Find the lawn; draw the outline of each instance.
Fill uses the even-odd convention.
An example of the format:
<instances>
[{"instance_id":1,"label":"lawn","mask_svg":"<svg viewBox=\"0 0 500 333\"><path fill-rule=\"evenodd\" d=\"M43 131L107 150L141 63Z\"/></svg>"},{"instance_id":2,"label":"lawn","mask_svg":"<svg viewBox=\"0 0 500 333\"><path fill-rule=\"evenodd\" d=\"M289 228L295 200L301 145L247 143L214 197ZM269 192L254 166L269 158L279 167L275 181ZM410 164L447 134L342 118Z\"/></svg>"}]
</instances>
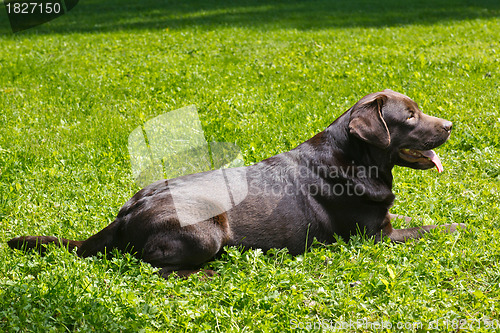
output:
<instances>
[{"instance_id":1,"label":"lawn","mask_svg":"<svg viewBox=\"0 0 500 333\"><path fill-rule=\"evenodd\" d=\"M83 0L65 16L33 29L12 34L4 11L0 13L0 276L0 331L169 332L395 331L438 332L464 330L479 332L500 331L500 3L495 0L425 0L408 4L396 0L280 1L180 1ZM316 243L306 254L294 257L283 251L242 251L229 247L222 258L205 266L219 273L209 281L196 275L184 280L158 278L154 268L126 254L81 259L63 249L51 248L45 257L10 250L5 243L12 237L22 235L54 235L83 240L110 223L123 203L139 189L132 176L127 141L131 131L156 116L189 105L197 106L206 141L233 142L241 148L246 165L291 149L323 129L364 95L387 87L412 97L426 113L454 121L451 139L437 151L446 170L442 172L394 168L396 199L392 212L423 219L396 223L397 228L427 224L466 223L469 230L451 235L433 232L420 240L404 244L378 243L359 237L329 245Z\"/></svg>"}]
</instances>

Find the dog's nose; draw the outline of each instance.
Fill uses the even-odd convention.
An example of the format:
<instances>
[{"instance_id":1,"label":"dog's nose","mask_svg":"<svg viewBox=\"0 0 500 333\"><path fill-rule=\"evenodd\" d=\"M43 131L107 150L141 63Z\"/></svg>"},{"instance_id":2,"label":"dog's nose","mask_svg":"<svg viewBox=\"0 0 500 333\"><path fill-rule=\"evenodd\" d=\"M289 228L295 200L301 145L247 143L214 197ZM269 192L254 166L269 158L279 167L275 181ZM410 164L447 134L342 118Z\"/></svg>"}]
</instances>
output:
<instances>
[{"instance_id":1,"label":"dog's nose","mask_svg":"<svg viewBox=\"0 0 500 333\"><path fill-rule=\"evenodd\" d=\"M451 121L445 121L443 124L443 129L444 127L445 131L450 132L452 128L453 125Z\"/></svg>"}]
</instances>

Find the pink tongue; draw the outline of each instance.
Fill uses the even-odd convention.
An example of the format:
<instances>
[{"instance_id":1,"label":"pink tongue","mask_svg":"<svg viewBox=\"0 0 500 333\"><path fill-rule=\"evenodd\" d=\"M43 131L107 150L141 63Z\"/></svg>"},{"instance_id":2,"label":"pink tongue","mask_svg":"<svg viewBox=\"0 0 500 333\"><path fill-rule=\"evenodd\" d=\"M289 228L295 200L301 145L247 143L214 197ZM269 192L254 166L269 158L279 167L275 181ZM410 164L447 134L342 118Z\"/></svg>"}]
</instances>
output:
<instances>
[{"instance_id":1,"label":"pink tongue","mask_svg":"<svg viewBox=\"0 0 500 333\"><path fill-rule=\"evenodd\" d=\"M419 151L423 154L422 155L430 159L435 165L439 173L441 173L444 169L439 158L436 153L432 150L429 150L425 151Z\"/></svg>"}]
</instances>

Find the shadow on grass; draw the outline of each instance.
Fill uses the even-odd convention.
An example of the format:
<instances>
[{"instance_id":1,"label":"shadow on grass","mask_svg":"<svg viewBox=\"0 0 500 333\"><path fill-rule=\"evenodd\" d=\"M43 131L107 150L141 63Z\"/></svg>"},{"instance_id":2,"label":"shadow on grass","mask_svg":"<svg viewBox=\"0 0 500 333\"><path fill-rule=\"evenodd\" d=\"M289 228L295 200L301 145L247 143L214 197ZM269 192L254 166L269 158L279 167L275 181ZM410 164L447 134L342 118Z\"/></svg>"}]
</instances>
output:
<instances>
[{"instance_id":1,"label":"shadow on grass","mask_svg":"<svg viewBox=\"0 0 500 333\"><path fill-rule=\"evenodd\" d=\"M199 27L203 29L212 29L218 27L248 27L265 30L288 28L303 30L310 30L337 27L377 27L416 24L431 24L443 21L462 20L500 16L500 0L422 0L418 1L384 0L276 0L246 0L242 1L220 0L177 0L173 1L155 0L82 0L71 12L47 24L31 29L29 33L43 34L48 33L97 32L124 30L180 29L192 27ZM9 32L5 11L2 16L1 33Z\"/></svg>"}]
</instances>

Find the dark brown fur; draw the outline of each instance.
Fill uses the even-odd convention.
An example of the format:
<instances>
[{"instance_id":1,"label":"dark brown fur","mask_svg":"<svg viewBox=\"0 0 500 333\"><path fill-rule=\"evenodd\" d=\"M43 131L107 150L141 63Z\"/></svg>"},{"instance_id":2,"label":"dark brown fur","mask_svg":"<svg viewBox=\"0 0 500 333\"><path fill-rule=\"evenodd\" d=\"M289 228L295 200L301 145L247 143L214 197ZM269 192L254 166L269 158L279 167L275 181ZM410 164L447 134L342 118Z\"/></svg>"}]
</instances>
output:
<instances>
[{"instance_id":1,"label":"dark brown fur","mask_svg":"<svg viewBox=\"0 0 500 333\"><path fill-rule=\"evenodd\" d=\"M184 276L197 272L202 265L219 254L226 245L267 250L271 248L286 248L293 254L300 254L315 239L327 243L335 242L335 234L347 240L359 230L378 241L384 236L396 242L419 238L425 233L438 226L431 225L406 229L394 229L390 221L394 216L388 213L394 199L391 170L396 164L422 170L430 168L434 165L426 160L411 163L399 156L401 148L428 150L443 144L450 136L451 122L423 114L415 102L404 95L388 90L364 97L322 132L290 151L272 157L248 167L212 171L156 182L139 191L122 207L113 223L85 241L75 241L45 236L29 236L13 238L8 243L11 248L45 250L46 244L53 243L76 249L79 256L86 257L114 248L135 253L137 257L160 269L161 275L166 276L175 271ZM346 189L350 186L364 190L354 195L340 194L332 189ZM440 227L445 231L452 232L464 225L451 224ZM195 223L187 222L185 216L209 216ZM375 167L377 172L361 178L360 171ZM232 206L217 198L225 198L227 193ZM332 174L336 169L349 172Z\"/></svg>"}]
</instances>

